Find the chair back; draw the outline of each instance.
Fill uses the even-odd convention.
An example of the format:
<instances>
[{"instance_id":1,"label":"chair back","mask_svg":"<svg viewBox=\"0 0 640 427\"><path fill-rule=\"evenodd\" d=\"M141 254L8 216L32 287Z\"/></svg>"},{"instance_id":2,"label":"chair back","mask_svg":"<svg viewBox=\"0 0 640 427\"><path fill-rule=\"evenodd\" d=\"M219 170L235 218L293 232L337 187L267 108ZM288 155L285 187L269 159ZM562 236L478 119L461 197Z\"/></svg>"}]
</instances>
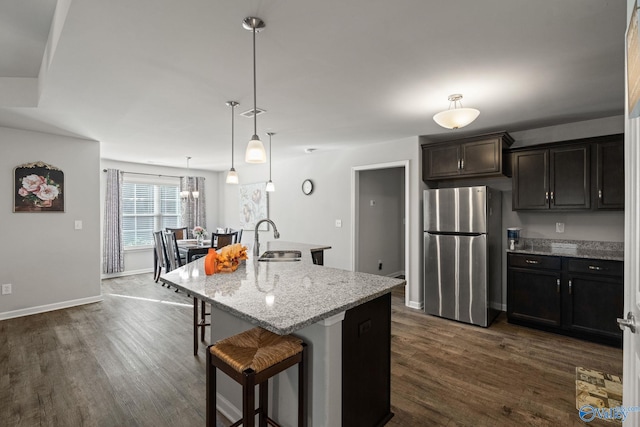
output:
<instances>
[{"instance_id":1,"label":"chair back","mask_svg":"<svg viewBox=\"0 0 640 427\"><path fill-rule=\"evenodd\" d=\"M217 249L236 243L238 234L236 231L232 233L212 233L211 240L211 247Z\"/></svg>"},{"instance_id":2,"label":"chair back","mask_svg":"<svg viewBox=\"0 0 640 427\"><path fill-rule=\"evenodd\" d=\"M187 227L175 228L171 228L167 227L166 229L165 227L165 231L174 233L177 240L181 240L186 239L188 238Z\"/></svg>"},{"instance_id":3,"label":"chair back","mask_svg":"<svg viewBox=\"0 0 640 427\"><path fill-rule=\"evenodd\" d=\"M162 231L153 232L154 242L154 248L156 256L157 264L160 268L166 268L168 260L166 250L165 243Z\"/></svg>"},{"instance_id":4,"label":"chair back","mask_svg":"<svg viewBox=\"0 0 640 427\"><path fill-rule=\"evenodd\" d=\"M165 233L165 245L168 259L167 264L167 271L173 270L182 266L182 261L179 252L175 233L170 231Z\"/></svg>"},{"instance_id":5,"label":"chair back","mask_svg":"<svg viewBox=\"0 0 640 427\"><path fill-rule=\"evenodd\" d=\"M225 231L225 233L237 233L237 236L234 242L235 243L241 243L243 229L238 229L238 230L230 228L226 228Z\"/></svg>"}]
</instances>

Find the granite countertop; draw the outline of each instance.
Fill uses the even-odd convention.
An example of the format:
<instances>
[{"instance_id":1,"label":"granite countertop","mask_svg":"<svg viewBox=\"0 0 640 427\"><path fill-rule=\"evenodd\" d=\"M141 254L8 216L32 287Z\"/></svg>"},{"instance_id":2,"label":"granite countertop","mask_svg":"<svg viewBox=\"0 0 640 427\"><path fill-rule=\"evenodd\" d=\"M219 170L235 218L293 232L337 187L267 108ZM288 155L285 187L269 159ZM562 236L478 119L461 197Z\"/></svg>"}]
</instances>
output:
<instances>
[{"instance_id":1,"label":"granite countertop","mask_svg":"<svg viewBox=\"0 0 640 427\"><path fill-rule=\"evenodd\" d=\"M281 262L259 262L248 250L249 256L234 273L218 273L207 277L204 271L204 257L161 276L162 281L210 303L215 307L278 334L288 334L390 292L393 287L404 284L405 280L314 265L311 256L311 251L330 249L330 246L274 241L261 243L261 251L272 250L299 250L303 253L301 261Z\"/></svg>"},{"instance_id":2,"label":"granite countertop","mask_svg":"<svg viewBox=\"0 0 640 427\"><path fill-rule=\"evenodd\" d=\"M507 249L507 252L540 255L547 255L607 260L624 261L624 242L604 242L548 239L521 238L519 243L514 250Z\"/></svg>"}]
</instances>

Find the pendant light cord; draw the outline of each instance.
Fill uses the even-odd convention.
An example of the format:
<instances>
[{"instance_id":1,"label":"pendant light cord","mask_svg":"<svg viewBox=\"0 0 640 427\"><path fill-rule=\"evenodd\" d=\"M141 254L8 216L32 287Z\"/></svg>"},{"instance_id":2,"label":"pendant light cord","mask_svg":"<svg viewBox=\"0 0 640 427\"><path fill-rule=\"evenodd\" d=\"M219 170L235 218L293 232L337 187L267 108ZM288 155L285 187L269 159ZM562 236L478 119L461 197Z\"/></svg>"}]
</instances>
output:
<instances>
[{"instance_id":1,"label":"pendant light cord","mask_svg":"<svg viewBox=\"0 0 640 427\"><path fill-rule=\"evenodd\" d=\"M231 108L232 126L232 164L231 168L234 169L234 110L235 106L232 102Z\"/></svg>"},{"instance_id":2,"label":"pendant light cord","mask_svg":"<svg viewBox=\"0 0 640 427\"><path fill-rule=\"evenodd\" d=\"M253 34L253 75L254 97L254 135L257 135L257 107L256 84L256 29L254 24L252 32Z\"/></svg>"}]
</instances>

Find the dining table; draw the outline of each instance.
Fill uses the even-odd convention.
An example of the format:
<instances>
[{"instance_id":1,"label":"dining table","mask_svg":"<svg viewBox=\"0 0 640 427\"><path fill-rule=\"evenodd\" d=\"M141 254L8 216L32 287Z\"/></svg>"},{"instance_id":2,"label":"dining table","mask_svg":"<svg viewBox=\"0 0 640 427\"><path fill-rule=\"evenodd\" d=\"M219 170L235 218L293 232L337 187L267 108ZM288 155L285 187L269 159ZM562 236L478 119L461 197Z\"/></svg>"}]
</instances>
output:
<instances>
[{"instance_id":1,"label":"dining table","mask_svg":"<svg viewBox=\"0 0 640 427\"><path fill-rule=\"evenodd\" d=\"M201 245L194 239L186 239L177 241L179 253L185 256L186 262L187 263L193 262L194 256L198 255L202 256L207 254L209 249L212 248L211 244L211 240L203 240Z\"/></svg>"}]
</instances>

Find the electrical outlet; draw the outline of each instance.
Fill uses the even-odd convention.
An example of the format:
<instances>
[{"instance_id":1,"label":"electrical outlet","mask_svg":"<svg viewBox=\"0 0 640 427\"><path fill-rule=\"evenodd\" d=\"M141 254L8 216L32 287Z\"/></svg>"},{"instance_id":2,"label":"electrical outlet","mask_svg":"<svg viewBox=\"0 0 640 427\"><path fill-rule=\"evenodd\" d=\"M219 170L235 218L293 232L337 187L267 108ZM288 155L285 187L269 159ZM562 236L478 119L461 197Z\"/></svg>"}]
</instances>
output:
<instances>
[{"instance_id":1,"label":"electrical outlet","mask_svg":"<svg viewBox=\"0 0 640 427\"><path fill-rule=\"evenodd\" d=\"M336 219L335 222L335 227L337 228L341 228L342 226L342 221L340 219Z\"/></svg>"},{"instance_id":2,"label":"electrical outlet","mask_svg":"<svg viewBox=\"0 0 640 427\"><path fill-rule=\"evenodd\" d=\"M74 225L74 229L77 230L81 230L83 227L82 220L75 220Z\"/></svg>"},{"instance_id":3,"label":"electrical outlet","mask_svg":"<svg viewBox=\"0 0 640 427\"><path fill-rule=\"evenodd\" d=\"M2 287L1 291L2 295L7 295L12 293L12 284L3 284Z\"/></svg>"},{"instance_id":4,"label":"electrical outlet","mask_svg":"<svg viewBox=\"0 0 640 427\"><path fill-rule=\"evenodd\" d=\"M382 260L378 260L378 270L382 270L382 269L383 263L382 265Z\"/></svg>"},{"instance_id":5,"label":"electrical outlet","mask_svg":"<svg viewBox=\"0 0 640 427\"><path fill-rule=\"evenodd\" d=\"M564 233L565 228L565 224L560 222L557 222L556 225L556 232L559 233Z\"/></svg>"}]
</instances>

